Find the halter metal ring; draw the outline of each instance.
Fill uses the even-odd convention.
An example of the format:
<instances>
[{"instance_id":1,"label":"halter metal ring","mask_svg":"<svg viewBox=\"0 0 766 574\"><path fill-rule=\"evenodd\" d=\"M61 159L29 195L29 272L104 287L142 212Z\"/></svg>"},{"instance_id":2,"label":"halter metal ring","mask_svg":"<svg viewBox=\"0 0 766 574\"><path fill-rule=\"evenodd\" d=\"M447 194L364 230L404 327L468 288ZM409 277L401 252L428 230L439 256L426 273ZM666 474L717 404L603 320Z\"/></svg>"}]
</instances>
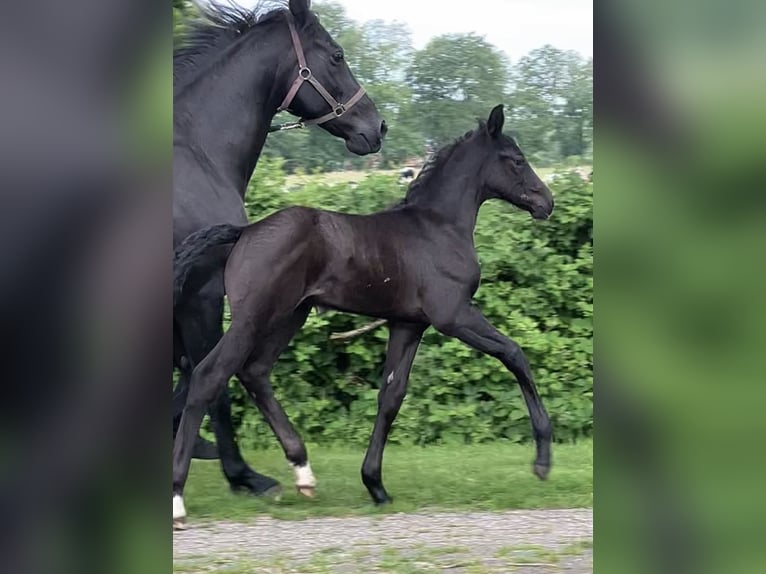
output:
<instances>
[{"instance_id":1,"label":"halter metal ring","mask_svg":"<svg viewBox=\"0 0 766 574\"><path fill-rule=\"evenodd\" d=\"M334 110L336 117L340 117L342 114L346 112L346 108L344 104L339 104Z\"/></svg>"},{"instance_id":2,"label":"halter metal ring","mask_svg":"<svg viewBox=\"0 0 766 574\"><path fill-rule=\"evenodd\" d=\"M304 80L308 80L312 77L312 73L310 69L307 67L303 67L299 69L299 77L300 77Z\"/></svg>"}]
</instances>

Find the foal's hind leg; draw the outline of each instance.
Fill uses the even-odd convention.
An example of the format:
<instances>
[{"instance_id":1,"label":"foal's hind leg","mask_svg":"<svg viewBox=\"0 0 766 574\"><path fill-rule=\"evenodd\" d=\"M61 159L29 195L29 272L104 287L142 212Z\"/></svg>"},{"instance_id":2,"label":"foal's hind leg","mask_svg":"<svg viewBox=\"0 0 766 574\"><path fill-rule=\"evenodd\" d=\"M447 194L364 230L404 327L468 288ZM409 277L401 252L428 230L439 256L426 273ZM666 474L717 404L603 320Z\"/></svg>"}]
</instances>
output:
<instances>
[{"instance_id":1,"label":"foal's hind leg","mask_svg":"<svg viewBox=\"0 0 766 574\"><path fill-rule=\"evenodd\" d=\"M202 361L222 336L223 292L222 274L213 274L207 284L194 295L184 302L184 307L176 312L179 323L187 358L191 359L192 368ZM233 491L246 491L256 495L269 495L279 490L279 484L275 479L255 472L244 460L237 444L231 416L231 404L227 386L214 399L208 410L215 435L222 469Z\"/></svg>"},{"instance_id":2,"label":"foal's hind leg","mask_svg":"<svg viewBox=\"0 0 766 574\"><path fill-rule=\"evenodd\" d=\"M237 376L254 399L257 406L279 441L289 463L294 468L297 491L306 496L313 497L316 482L308 460L306 448L300 436L295 430L280 404L275 398L269 379L269 374L278 358L304 323L312 306L304 304L287 320L269 336L268 340L261 344Z\"/></svg>"},{"instance_id":3,"label":"foal's hind leg","mask_svg":"<svg viewBox=\"0 0 766 574\"><path fill-rule=\"evenodd\" d=\"M362 479L374 501L378 504L389 503L390 499L383 485L381 473L383 452L388 434L406 393L409 374L423 333L427 325L419 324L389 322L389 338L383 380L378 397L378 411L368 448L362 467Z\"/></svg>"},{"instance_id":4,"label":"foal's hind leg","mask_svg":"<svg viewBox=\"0 0 766 574\"><path fill-rule=\"evenodd\" d=\"M248 322L243 325L233 324L203 361L195 368L190 381L190 390L174 443L173 456L173 522L185 519L185 511L182 496L184 486L188 475L193 445L201 424L206 408L225 388L231 376L240 369L253 349L255 334L253 326Z\"/></svg>"},{"instance_id":5,"label":"foal's hind leg","mask_svg":"<svg viewBox=\"0 0 766 574\"><path fill-rule=\"evenodd\" d=\"M459 339L470 346L501 361L507 369L513 373L519 384L530 414L532 427L537 449L537 454L533 469L535 474L543 481L547 476L551 465L550 445L552 432L549 419L535 386L529 364L520 346L493 327L477 307L469 304L459 310L452 321L434 322L434 327L442 333Z\"/></svg>"}]
</instances>

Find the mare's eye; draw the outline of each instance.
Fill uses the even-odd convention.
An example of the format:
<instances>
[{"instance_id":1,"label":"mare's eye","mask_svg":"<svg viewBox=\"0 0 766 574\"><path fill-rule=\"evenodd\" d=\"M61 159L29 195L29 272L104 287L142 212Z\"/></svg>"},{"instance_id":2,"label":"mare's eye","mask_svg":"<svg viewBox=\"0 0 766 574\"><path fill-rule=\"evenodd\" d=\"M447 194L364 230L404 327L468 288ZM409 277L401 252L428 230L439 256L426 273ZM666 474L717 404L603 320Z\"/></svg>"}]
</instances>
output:
<instances>
[{"instance_id":1,"label":"mare's eye","mask_svg":"<svg viewBox=\"0 0 766 574\"><path fill-rule=\"evenodd\" d=\"M342 51L338 51L333 54L333 60L337 63L339 63L343 61L344 57L344 55Z\"/></svg>"}]
</instances>

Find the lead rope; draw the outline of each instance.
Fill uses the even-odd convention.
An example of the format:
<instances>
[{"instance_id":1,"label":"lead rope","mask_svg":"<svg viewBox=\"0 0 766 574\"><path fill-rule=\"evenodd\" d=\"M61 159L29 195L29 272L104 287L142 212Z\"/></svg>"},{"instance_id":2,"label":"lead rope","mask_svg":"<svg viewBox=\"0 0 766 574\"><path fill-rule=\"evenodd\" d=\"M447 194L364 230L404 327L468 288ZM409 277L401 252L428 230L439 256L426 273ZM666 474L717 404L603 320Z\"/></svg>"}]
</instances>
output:
<instances>
[{"instance_id":1,"label":"lead rope","mask_svg":"<svg viewBox=\"0 0 766 574\"><path fill-rule=\"evenodd\" d=\"M297 129L304 128L305 124L300 121L295 122L289 122L281 124L273 124L269 127L268 133L291 130L292 129Z\"/></svg>"}]
</instances>

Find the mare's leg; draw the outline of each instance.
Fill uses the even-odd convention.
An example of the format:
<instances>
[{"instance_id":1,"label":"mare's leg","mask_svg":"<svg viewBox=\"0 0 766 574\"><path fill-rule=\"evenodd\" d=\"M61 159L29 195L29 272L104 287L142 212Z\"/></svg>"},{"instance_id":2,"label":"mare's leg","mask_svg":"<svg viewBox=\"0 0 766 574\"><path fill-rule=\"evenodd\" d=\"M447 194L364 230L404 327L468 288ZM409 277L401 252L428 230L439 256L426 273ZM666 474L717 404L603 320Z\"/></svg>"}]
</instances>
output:
<instances>
[{"instance_id":1,"label":"mare's leg","mask_svg":"<svg viewBox=\"0 0 766 574\"><path fill-rule=\"evenodd\" d=\"M381 474L383 451L390 429L405 396L410 372L421 337L427 325L420 324L389 322L389 338L383 380L378 397L378 412L362 468L362 479L374 501L379 505L391 501L383 485Z\"/></svg>"},{"instance_id":2,"label":"mare's leg","mask_svg":"<svg viewBox=\"0 0 766 574\"><path fill-rule=\"evenodd\" d=\"M468 304L459 309L452 321L434 321L434 327L445 335L457 338L472 347L501 361L506 368L513 373L519 384L530 414L532 427L537 449L537 456L533 468L535 475L544 480L547 476L551 463L550 445L551 441L551 425L547 414L535 387L529 364L520 346L493 327L477 307Z\"/></svg>"},{"instance_id":3,"label":"mare's leg","mask_svg":"<svg viewBox=\"0 0 766 574\"><path fill-rule=\"evenodd\" d=\"M194 369L190 382L189 393L174 443L173 456L173 522L185 519L185 511L182 496L183 490L189 471L192 449L206 409L226 387L231 376L243 366L253 349L255 337L255 331L252 322L246 321L240 324L233 324L202 362Z\"/></svg>"},{"instance_id":4,"label":"mare's leg","mask_svg":"<svg viewBox=\"0 0 766 574\"><path fill-rule=\"evenodd\" d=\"M185 404L188 393L188 385L192 370L192 366L190 362L186 357L182 339L174 321L174 366L178 369L179 377L176 386L173 390L173 396L172 405L173 411L173 438L175 438L183 408ZM193 452L192 457L197 459L212 460L218 458L218 450L215 444L198 436L195 445Z\"/></svg>"},{"instance_id":5,"label":"mare's leg","mask_svg":"<svg viewBox=\"0 0 766 574\"><path fill-rule=\"evenodd\" d=\"M279 402L275 398L269 379L269 374L278 358L304 323L311 309L311 305L304 304L296 310L294 314L269 336L268 340L261 344L238 374L240 380L252 396L257 406L279 441L287 459L295 473L297 490L303 495L313 497L316 481L308 461L307 450L300 436L295 430Z\"/></svg>"},{"instance_id":6,"label":"mare's leg","mask_svg":"<svg viewBox=\"0 0 766 574\"><path fill-rule=\"evenodd\" d=\"M191 363L192 369L200 363L221 338L223 330L222 324L223 310L223 293L222 274L214 273L209 282L192 297L185 300L183 309L177 309L177 318L180 323L186 357ZM208 410L217 445L223 472L234 491L246 491L256 495L270 495L279 490L279 484L275 479L255 472L244 460L236 441L231 415L231 404L227 385L214 398Z\"/></svg>"}]
</instances>

